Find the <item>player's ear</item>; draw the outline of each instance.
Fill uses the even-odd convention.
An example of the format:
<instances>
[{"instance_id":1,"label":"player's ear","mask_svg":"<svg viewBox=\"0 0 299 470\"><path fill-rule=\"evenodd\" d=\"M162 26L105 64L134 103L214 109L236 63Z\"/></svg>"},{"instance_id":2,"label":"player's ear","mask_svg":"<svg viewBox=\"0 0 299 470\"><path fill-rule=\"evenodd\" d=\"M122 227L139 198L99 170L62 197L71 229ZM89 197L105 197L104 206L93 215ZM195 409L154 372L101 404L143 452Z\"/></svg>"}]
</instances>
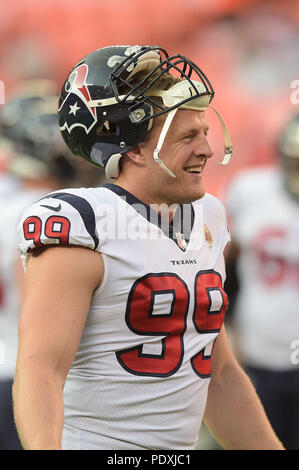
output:
<instances>
[{"instance_id":1,"label":"player's ear","mask_svg":"<svg viewBox=\"0 0 299 470\"><path fill-rule=\"evenodd\" d=\"M142 150L142 148L138 143L137 145L133 147L130 151L126 152L127 158L128 158L132 161L138 164L141 164L144 160L144 154Z\"/></svg>"}]
</instances>

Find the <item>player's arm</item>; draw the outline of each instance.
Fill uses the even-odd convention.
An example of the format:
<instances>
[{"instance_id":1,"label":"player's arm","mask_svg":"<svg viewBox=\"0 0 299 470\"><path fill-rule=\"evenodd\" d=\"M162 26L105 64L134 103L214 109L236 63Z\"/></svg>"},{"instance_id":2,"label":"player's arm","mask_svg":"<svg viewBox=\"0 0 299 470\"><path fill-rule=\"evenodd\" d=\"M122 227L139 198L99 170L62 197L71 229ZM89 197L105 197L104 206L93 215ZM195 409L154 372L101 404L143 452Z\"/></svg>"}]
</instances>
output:
<instances>
[{"instance_id":1,"label":"player's arm","mask_svg":"<svg viewBox=\"0 0 299 470\"><path fill-rule=\"evenodd\" d=\"M204 419L207 426L218 441L225 449L234 450L283 450L283 446L276 436L269 422L259 399L251 382L248 377L238 364L230 348L224 327L223 328L215 344L212 359L212 368L213 372L210 384L206 409Z\"/></svg>"},{"instance_id":2,"label":"player's arm","mask_svg":"<svg viewBox=\"0 0 299 470\"><path fill-rule=\"evenodd\" d=\"M88 311L92 294L101 281L104 269L102 259L100 254L87 248L73 247L56 247L44 249L38 256L31 256L28 263L25 285L25 295L19 323L19 346L15 378L13 387L14 415L20 439L25 449L60 449L64 419L63 398L63 390L65 379L76 353Z\"/></svg>"}]
</instances>

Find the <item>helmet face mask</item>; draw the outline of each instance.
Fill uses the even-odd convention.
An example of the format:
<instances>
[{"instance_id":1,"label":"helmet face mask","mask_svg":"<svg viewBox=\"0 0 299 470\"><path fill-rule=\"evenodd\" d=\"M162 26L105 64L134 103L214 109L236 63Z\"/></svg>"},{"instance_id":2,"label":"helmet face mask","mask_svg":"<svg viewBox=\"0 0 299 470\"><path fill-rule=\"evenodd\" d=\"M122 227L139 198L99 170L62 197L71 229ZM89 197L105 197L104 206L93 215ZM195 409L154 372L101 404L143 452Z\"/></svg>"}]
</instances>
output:
<instances>
[{"instance_id":1,"label":"helmet face mask","mask_svg":"<svg viewBox=\"0 0 299 470\"><path fill-rule=\"evenodd\" d=\"M116 70L111 73L110 84L114 92L116 100L121 103L127 102L134 95L134 103L140 103L147 102L160 109L151 116L153 118L166 113L194 99L195 96L199 97L205 95L209 96L209 102L211 102L214 96L214 91L212 86L205 74L199 69L197 65L187 58L179 54L169 57L165 50L157 46L149 47L135 55L133 54L117 66ZM181 99L171 106L161 105L160 101L154 99L155 93L149 93L150 90L161 77L166 73L170 74L188 82L188 86L191 90L185 95L181 95ZM139 67L148 72L138 83L129 80L135 76ZM160 55L160 61L157 65L152 58L152 50ZM196 87L194 79L191 79L192 75L202 84L202 88L199 92L199 87ZM125 80L124 75L134 64L135 67ZM129 88L129 90L124 96L122 92L124 87ZM138 67L138 61L144 63ZM146 55L150 56L146 61ZM164 53L165 59L161 58ZM141 61L142 57L145 58Z\"/></svg>"},{"instance_id":2,"label":"helmet face mask","mask_svg":"<svg viewBox=\"0 0 299 470\"><path fill-rule=\"evenodd\" d=\"M287 190L294 199L299 203L299 158L285 157L283 163L284 178Z\"/></svg>"},{"instance_id":3,"label":"helmet face mask","mask_svg":"<svg viewBox=\"0 0 299 470\"><path fill-rule=\"evenodd\" d=\"M279 140L278 146L284 178L287 190L294 199L299 203L299 113L290 119L282 133Z\"/></svg>"},{"instance_id":4,"label":"helmet face mask","mask_svg":"<svg viewBox=\"0 0 299 470\"><path fill-rule=\"evenodd\" d=\"M60 130L67 145L72 152L94 165L105 169L108 178L118 178L118 163L121 156L143 141L152 124L154 117L171 112L172 118L178 108L204 110L208 107L214 96L214 90L205 74L189 59L179 54L169 57L166 51L159 46L111 46L94 51L78 63L71 72L64 85L60 96L58 112ZM155 159L162 166L158 148Z\"/></svg>"}]
</instances>

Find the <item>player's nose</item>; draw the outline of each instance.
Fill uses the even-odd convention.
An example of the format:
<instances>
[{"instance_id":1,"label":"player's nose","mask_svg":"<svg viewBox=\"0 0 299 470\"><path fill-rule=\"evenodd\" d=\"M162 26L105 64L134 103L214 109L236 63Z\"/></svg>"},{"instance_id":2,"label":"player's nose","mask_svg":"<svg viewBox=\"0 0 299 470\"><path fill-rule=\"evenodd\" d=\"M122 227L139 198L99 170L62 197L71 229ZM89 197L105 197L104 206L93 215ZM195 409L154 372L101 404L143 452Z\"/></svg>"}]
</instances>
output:
<instances>
[{"instance_id":1,"label":"player's nose","mask_svg":"<svg viewBox=\"0 0 299 470\"><path fill-rule=\"evenodd\" d=\"M195 156L200 157L210 158L213 156L214 152L210 145L208 140L206 136L204 134L198 142L197 142L193 152Z\"/></svg>"}]
</instances>

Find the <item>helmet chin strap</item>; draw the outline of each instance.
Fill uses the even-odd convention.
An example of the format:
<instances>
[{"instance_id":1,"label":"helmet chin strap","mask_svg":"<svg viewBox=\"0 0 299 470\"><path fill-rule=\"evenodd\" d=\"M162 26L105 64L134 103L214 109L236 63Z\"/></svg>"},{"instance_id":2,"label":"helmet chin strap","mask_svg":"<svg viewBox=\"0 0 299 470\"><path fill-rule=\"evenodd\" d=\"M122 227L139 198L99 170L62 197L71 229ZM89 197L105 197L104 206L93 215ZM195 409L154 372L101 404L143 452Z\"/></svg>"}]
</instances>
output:
<instances>
[{"instance_id":1,"label":"helmet chin strap","mask_svg":"<svg viewBox=\"0 0 299 470\"><path fill-rule=\"evenodd\" d=\"M226 165L230 162L230 158L232 157L233 150L233 146L230 137L229 132L224 120L221 115L214 107L210 105L211 109L215 112L221 123L224 135L225 147L224 149L225 153L222 162L218 162L219 165Z\"/></svg>"},{"instance_id":2,"label":"helmet chin strap","mask_svg":"<svg viewBox=\"0 0 299 470\"><path fill-rule=\"evenodd\" d=\"M193 81L193 87L200 93L197 98L189 82L184 80L176 84L168 90L164 91L157 91L150 93L146 93L149 95L155 95L161 97L165 106L170 107L181 102L190 97L190 93L195 95L193 100L190 100L169 111L166 118L159 137L158 142L153 154L154 159L161 167L165 171L172 177L175 178L176 176L164 163L160 157L161 149L170 126L178 109L183 109L201 111L205 111L210 105L210 98L205 91L202 83ZM223 130L225 143L225 153L223 159L219 164L224 165L228 164L232 155L233 148L227 127L221 115L215 108L211 106L220 121Z\"/></svg>"},{"instance_id":3,"label":"helmet chin strap","mask_svg":"<svg viewBox=\"0 0 299 470\"><path fill-rule=\"evenodd\" d=\"M172 177L176 178L175 174L169 170L160 157L160 152L166 135L174 117L178 109L179 108L175 108L168 113L166 118L161 132L158 141L157 145L154 151L153 155L155 162L159 164L161 168L165 171Z\"/></svg>"},{"instance_id":4,"label":"helmet chin strap","mask_svg":"<svg viewBox=\"0 0 299 470\"><path fill-rule=\"evenodd\" d=\"M179 108L175 108L168 113L159 137L157 145L153 153L154 161L159 164L161 168L171 176L171 177L176 178L176 176L163 162L160 157L160 152L165 139L167 133L174 117L176 113ZM233 149L229 133L226 125L221 115L214 107L210 106L214 111L219 119L223 129L225 144L225 153L222 162L217 163L223 165L227 165L230 161L232 154ZM184 109L188 109L185 105Z\"/></svg>"},{"instance_id":5,"label":"helmet chin strap","mask_svg":"<svg viewBox=\"0 0 299 470\"><path fill-rule=\"evenodd\" d=\"M221 165L227 165L232 155L233 148L227 127L221 115L215 108L210 105L210 96L206 93L203 84L199 82L192 82L194 88L198 90L199 95L195 95L194 91L189 82L185 80L176 84L168 90L164 91L159 91L147 92L147 96L157 96L161 97L166 108L170 108L175 105L179 105L175 108L168 112L165 120L155 149L153 153L153 158L169 176L176 178L176 175L168 168L160 157L160 153L167 133L178 109L183 109L199 111L204 111L210 106L214 111L220 121L223 130L225 143L225 153L222 162L217 163ZM108 179L114 179L118 177L119 173L119 160L123 154L118 153L111 156L108 161L105 168L105 172ZM93 106L100 106L96 101L88 103ZM116 100L110 98L107 104L111 104ZM194 95L194 99L187 101L184 101L191 96Z\"/></svg>"}]
</instances>

